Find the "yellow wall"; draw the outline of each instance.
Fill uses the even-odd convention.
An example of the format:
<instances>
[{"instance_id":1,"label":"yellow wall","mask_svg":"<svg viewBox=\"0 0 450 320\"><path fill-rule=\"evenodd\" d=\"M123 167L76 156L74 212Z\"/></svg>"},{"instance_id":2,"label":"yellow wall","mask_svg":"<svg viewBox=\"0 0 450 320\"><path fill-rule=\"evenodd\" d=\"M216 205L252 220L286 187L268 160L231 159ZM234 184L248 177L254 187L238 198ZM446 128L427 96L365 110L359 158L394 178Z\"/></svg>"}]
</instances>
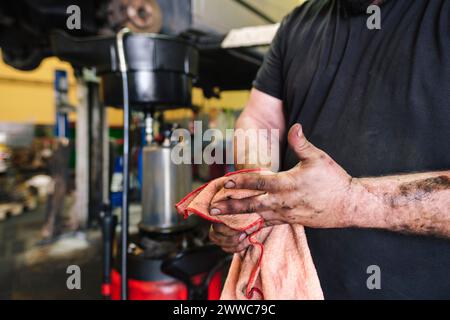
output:
<instances>
[{"instance_id":1,"label":"yellow wall","mask_svg":"<svg viewBox=\"0 0 450 320\"><path fill-rule=\"evenodd\" d=\"M205 99L200 89L193 89L193 98L192 100L194 105L202 107L204 112L209 112L213 109L218 108L225 108L235 110L241 110L245 105L249 97L249 91L232 91L222 92L220 99ZM165 118L169 120L190 117L193 113L189 110L184 109L182 110L176 110L166 111Z\"/></svg>"},{"instance_id":2,"label":"yellow wall","mask_svg":"<svg viewBox=\"0 0 450 320\"><path fill-rule=\"evenodd\" d=\"M69 99L72 105L77 105L76 79L74 78L71 66L67 63L63 62L56 58L49 58L44 60L40 66L35 70L27 72L17 70L7 65L1 60L0 63L0 122L13 122L43 124L53 124L55 115L54 96L53 86L54 72L57 69L67 70L69 77ZM212 108L223 108L240 109L245 105L249 92L243 91L226 92L222 93L221 99L212 99L208 100L203 97L201 90L194 89L193 96L193 104L201 106L207 111ZM122 111L117 109L108 108L108 117L110 125L115 126L121 126L122 122ZM189 116L190 112L186 110L169 111L166 117L169 119L174 119ZM69 118L75 121L75 113Z\"/></svg>"},{"instance_id":3,"label":"yellow wall","mask_svg":"<svg viewBox=\"0 0 450 320\"><path fill-rule=\"evenodd\" d=\"M23 122L39 124L50 124L54 123L55 112L54 101L53 81L55 69L60 69L68 71L69 77L69 99L72 104L76 104L76 83L70 65L62 62L55 58L51 58L45 60L40 67L35 70L27 72L20 71L8 66L2 60L0 63L0 121L5 122Z\"/></svg>"}]
</instances>

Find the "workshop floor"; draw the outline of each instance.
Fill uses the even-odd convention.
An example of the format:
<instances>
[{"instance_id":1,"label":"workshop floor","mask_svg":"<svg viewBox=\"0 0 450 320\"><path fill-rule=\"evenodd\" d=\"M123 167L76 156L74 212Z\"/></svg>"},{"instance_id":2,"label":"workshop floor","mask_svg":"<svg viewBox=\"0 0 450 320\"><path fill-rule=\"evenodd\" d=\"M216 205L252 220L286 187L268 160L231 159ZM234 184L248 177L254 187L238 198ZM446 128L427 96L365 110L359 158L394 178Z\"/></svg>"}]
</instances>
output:
<instances>
[{"instance_id":1,"label":"workshop floor","mask_svg":"<svg viewBox=\"0 0 450 320\"><path fill-rule=\"evenodd\" d=\"M37 210L25 213L19 216L12 217L0 223L0 299L100 299L101 271L101 248L100 244L101 236L99 231L90 231L85 234L80 234L59 240L49 245L37 245L40 238L40 232L44 219L44 211L42 205ZM70 275L66 273L68 265L78 265L81 270L81 290L69 290L65 282Z\"/></svg>"}]
</instances>

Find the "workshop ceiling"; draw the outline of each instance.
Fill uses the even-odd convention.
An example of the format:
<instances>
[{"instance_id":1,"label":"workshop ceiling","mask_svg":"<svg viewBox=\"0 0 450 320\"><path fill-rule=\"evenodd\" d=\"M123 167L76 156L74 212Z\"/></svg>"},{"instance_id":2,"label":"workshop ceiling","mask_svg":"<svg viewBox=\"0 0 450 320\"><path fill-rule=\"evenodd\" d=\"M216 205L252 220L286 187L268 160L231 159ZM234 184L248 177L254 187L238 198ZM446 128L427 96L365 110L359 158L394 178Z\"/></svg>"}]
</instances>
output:
<instances>
[{"instance_id":1,"label":"workshop ceiling","mask_svg":"<svg viewBox=\"0 0 450 320\"><path fill-rule=\"evenodd\" d=\"M244 1L260 10L265 14L271 18L276 21L281 21L282 18L294 8L305 1L303 0L246 0Z\"/></svg>"},{"instance_id":2,"label":"workshop ceiling","mask_svg":"<svg viewBox=\"0 0 450 320\"><path fill-rule=\"evenodd\" d=\"M249 26L255 26L279 22L286 15L305 0L192 0L193 14L193 20L192 27L198 30L215 32L220 34L224 34L228 32L232 29L241 28Z\"/></svg>"}]
</instances>

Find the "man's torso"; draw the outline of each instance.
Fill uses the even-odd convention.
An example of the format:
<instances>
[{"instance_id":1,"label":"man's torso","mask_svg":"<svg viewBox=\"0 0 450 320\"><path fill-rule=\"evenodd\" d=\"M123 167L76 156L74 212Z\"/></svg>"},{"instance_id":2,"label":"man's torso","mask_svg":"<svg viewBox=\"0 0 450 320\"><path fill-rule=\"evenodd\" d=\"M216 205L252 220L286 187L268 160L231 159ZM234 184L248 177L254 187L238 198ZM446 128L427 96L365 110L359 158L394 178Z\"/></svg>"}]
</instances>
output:
<instances>
[{"instance_id":1,"label":"man's torso","mask_svg":"<svg viewBox=\"0 0 450 320\"><path fill-rule=\"evenodd\" d=\"M367 15L347 16L339 1L327 1L317 0L295 11L288 20L282 41L282 94L288 127L298 122L302 124L306 135L311 142L326 152L354 177L375 176L420 171L450 169L450 0L403 0L389 1L381 7L381 30L369 30L366 26ZM307 229L308 240L326 298L450 298L450 240L399 234L386 231L357 229L323 230ZM366 283L369 276L366 269L373 264L381 268L381 290L369 290ZM283 160L285 169L294 166L298 161L292 151L286 148Z\"/></svg>"}]
</instances>

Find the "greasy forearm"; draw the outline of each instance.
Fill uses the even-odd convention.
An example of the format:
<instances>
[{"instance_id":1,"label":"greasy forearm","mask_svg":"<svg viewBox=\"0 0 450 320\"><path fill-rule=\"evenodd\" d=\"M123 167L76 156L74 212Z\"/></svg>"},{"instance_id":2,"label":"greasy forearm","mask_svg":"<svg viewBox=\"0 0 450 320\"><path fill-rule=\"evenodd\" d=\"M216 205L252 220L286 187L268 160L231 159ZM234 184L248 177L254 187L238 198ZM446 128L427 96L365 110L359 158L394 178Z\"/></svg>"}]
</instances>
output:
<instances>
[{"instance_id":1,"label":"greasy forearm","mask_svg":"<svg viewBox=\"0 0 450 320\"><path fill-rule=\"evenodd\" d=\"M378 228L401 232L426 235L432 235L450 238L450 170L441 172L433 172L371 178L352 179L352 188L346 208L349 225L358 227L373 228Z\"/></svg>"}]
</instances>

